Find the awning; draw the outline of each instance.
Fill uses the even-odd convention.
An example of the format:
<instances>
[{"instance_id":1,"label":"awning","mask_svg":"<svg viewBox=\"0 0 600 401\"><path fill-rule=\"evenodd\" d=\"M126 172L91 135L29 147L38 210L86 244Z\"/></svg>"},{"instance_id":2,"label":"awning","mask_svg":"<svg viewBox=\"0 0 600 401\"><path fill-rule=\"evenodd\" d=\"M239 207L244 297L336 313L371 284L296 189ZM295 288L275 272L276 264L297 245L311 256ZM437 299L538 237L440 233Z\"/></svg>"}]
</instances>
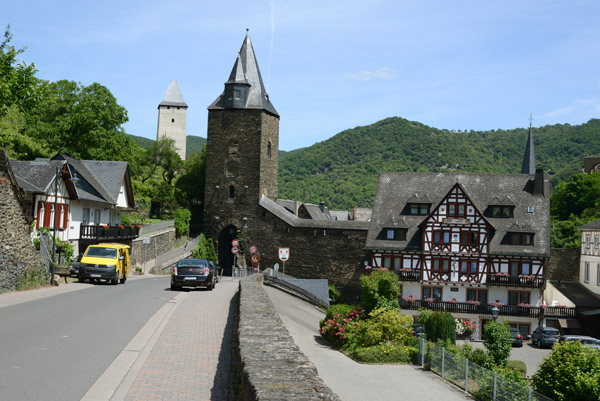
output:
<instances>
[{"instance_id":1,"label":"awning","mask_svg":"<svg viewBox=\"0 0 600 401\"><path fill-rule=\"evenodd\" d=\"M579 313L585 316L591 316L600 314L600 309L593 309L595 310L590 310L582 311Z\"/></svg>"},{"instance_id":2,"label":"awning","mask_svg":"<svg viewBox=\"0 0 600 401\"><path fill-rule=\"evenodd\" d=\"M582 328L581 327L577 319L558 319L559 324L561 328L576 329Z\"/></svg>"}]
</instances>

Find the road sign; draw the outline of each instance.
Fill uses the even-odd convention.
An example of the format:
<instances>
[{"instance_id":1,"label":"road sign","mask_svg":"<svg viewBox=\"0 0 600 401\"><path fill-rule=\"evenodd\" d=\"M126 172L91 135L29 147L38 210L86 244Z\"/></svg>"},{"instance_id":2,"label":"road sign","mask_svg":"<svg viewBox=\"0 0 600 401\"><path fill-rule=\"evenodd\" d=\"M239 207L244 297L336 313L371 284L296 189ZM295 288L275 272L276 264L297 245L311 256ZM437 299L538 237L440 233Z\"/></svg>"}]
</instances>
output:
<instances>
[{"instance_id":1,"label":"road sign","mask_svg":"<svg viewBox=\"0 0 600 401\"><path fill-rule=\"evenodd\" d=\"M257 247L255 245L251 245L249 249L250 253L254 254L257 253Z\"/></svg>"},{"instance_id":2,"label":"road sign","mask_svg":"<svg viewBox=\"0 0 600 401\"><path fill-rule=\"evenodd\" d=\"M240 249L236 246L232 247L231 251L233 254L237 254L239 250Z\"/></svg>"},{"instance_id":3,"label":"road sign","mask_svg":"<svg viewBox=\"0 0 600 401\"><path fill-rule=\"evenodd\" d=\"M258 266L259 262L260 262L260 258L258 254L254 253L251 257L251 261L253 265L254 266Z\"/></svg>"},{"instance_id":4,"label":"road sign","mask_svg":"<svg viewBox=\"0 0 600 401\"><path fill-rule=\"evenodd\" d=\"M289 260L290 254L290 248L279 248L279 259L284 262Z\"/></svg>"},{"instance_id":5,"label":"road sign","mask_svg":"<svg viewBox=\"0 0 600 401\"><path fill-rule=\"evenodd\" d=\"M237 239L233 239L232 241L232 245L233 247L237 247L239 244L239 240Z\"/></svg>"}]
</instances>

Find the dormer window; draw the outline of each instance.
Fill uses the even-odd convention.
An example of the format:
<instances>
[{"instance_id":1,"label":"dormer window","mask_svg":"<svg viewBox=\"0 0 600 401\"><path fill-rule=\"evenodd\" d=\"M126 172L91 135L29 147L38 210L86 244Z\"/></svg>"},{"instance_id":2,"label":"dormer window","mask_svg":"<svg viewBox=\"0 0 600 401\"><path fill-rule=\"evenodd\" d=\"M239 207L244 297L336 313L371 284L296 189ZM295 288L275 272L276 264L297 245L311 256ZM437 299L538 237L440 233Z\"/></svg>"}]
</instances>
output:
<instances>
[{"instance_id":1,"label":"dormer window","mask_svg":"<svg viewBox=\"0 0 600 401\"><path fill-rule=\"evenodd\" d=\"M416 215L425 216L429 214L429 211L430 205L428 204L410 203L412 204L409 204L410 215Z\"/></svg>"},{"instance_id":2,"label":"dormer window","mask_svg":"<svg viewBox=\"0 0 600 401\"><path fill-rule=\"evenodd\" d=\"M406 237L407 229L401 228L386 228L384 229L385 235L385 240L405 241Z\"/></svg>"},{"instance_id":3,"label":"dormer window","mask_svg":"<svg viewBox=\"0 0 600 401\"><path fill-rule=\"evenodd\" d=\"M512 206L505 206L498 205L494 206L491 206L491 217L498 218L511 218L513 217L513 213L514 207Z\"/></svg>"},{"instance_id":4,"label":"dormer window","mask_svg":"<svg viewBox=\"0 0 600 401\"><path fill-rule=\"evenodd\" d=\"M534 235L533 233L515 232L511 232L509 233L510 237L510 244L513 245L518 245L533 246L533 239Z\"/></svg>"},{"instance_id":5,"label":"dormer window","mask_svg":"<svg viewBox=\"0 0 600 401\"><path fill-rule=\"evenodd\" d=\"M239 89L234 89L234 98L236 99L240 99L241 97L241 90Z\"/></svg>"}]
</instances>

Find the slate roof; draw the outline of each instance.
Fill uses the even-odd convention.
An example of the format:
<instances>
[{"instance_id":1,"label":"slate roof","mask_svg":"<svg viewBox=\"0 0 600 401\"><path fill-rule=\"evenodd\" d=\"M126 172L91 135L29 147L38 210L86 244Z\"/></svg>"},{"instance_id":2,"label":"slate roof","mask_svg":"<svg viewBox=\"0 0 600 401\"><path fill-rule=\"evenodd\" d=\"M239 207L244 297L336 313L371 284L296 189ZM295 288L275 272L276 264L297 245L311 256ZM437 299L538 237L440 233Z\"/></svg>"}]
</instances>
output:
<instances>
[{"instance_id":1,"label":"slate roof","mask_svg":"<svg viewBox=\"0 0 600 401\"><path fill-rule=\"evenodd\" d=\"M158 107L163 106L168 106L181 107L188 108L188 106L185 102L178 86L177 81L171 80L164 96L163 100L160 102Z\"/></svg>"},{"instance_id":2,"label":"slate roof","mask_svg":"<svg viewBox=\"0 0 600 401\"><path fill-rule=\"evenodd\" d=\"M328 229L337 229L360 230L366 231L369 227L369 223L365 221L349 220L341 220L321 219L317 220L309 219L303 219L298 217L292 213L286 208L263 195L259 201L259 205L292 227L305 228Z\"/></svg>"},{"instance_id":3,"label":"slate roof","mask_svg":"<svg viewBox=\"0 0 600 401\"><path fill-rule=\"evenodd\" d=\"M236 84L249 85L249 89L243 109L261 109L277 116L280 116L270 101L264 86L263 82L249 34L247 33L231 72L228 80L224 85ZM225 91L207 108L210 110L216 110L225 109Z\"/></svg>"},{"instance_id":4,"label":"slate roof","mask_svg":"<svg viewBox=\"0 0 600 401\"><path fill-rule=\"evenodd\" d=\"M408 202L415 194L423 199L427 196L432 202L432 213L452 188L458 183L482 215L499 195L507 196L515 203L514 218L502 218L484 217L494 230L490 244L490 254L495 255L549 257L550 252L549 229L549 181L544 175L544 195L532 195L535 175L517 174L471 174L449 173L418 173L384 172L380 176L365 249L376 250L397 250L418 252L422 251L422 229L420 225L428 216L401 215ZM519 228L534 231L534 246L505 245L501 243L509 230L516 224ZM408 228L406 241L393 241L378 239L382 229L391 222L399 222L401 218ZM533 207L533 213L528 213L528 207Z\"/></svg>"},{"instance_id":5,"label":"slate roof","mask_svg":"<svg viewBox=\"0 0 600 401\"><path fill-rule=\"evenodd\" d=\"M550 282L558 291L569 299L577 308L600 308L600 298L590 290L582 284L578 282L562 281L557 281L551 280Z\"/></svg>"},{"instance_id":6,"label":"slate roof","mask_svg":"<svg viewBox=\"0 0 600 401\"><path fill-rule=\"evenodd\" d=\"M324 210L321 210L320 206L315 204L303 203L301 207L302 207L306 210L312 220L331 220L331 216L330 215L327 207L324 207Z\"/></svg>"},{"instance_id":7,"label":"slate roof","mask_svg":"<svg viewBox=\"0 0 600 401\"><path fill-rule=\"evenodd\" d=\"M54 184L54 180L56 173L56 167L61 167L64 163L64 161L45 159L39 158L33 161L23 161L11 160L9 161L11 168L13 171L18 185L23 191L37 193L44 193L48 192L50 185Z\"/></svg>"},{"instance_id":8,"label":"slate roof","mask_svg":"<svg viewBox=\"0 0 600 401\"><path fill-rule=\"evenodd\" d=\"M600 230L600 220L596 220L598 221L595 221L579 227L578 229L581 230Z\"/></svg>"}]
</instances>

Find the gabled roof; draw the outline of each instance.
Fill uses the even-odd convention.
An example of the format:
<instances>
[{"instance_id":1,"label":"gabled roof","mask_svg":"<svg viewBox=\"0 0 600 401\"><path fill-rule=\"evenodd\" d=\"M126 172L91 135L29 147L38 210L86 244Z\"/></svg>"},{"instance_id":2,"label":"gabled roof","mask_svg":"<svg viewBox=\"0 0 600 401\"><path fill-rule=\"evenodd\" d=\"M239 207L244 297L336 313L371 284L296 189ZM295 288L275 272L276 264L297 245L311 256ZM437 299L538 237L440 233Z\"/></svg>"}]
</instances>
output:
<instances>
[{"instance_id":1,"label":"gabled roof","mask_svg":"<svg viewBox=\"0 0 600 401\"><path fill-rule=\"evenodd\" d=\"M331 220L331 218L327 207L323 207L323 210L321 210L320 206L315 204L303 203L300 207L300 209L304 209L310 217L310 219L317 220Z\"/></svg>"},{"instance_id":2,"label":"gabled roof","mask_svg":"<svg viewBox=\"0 0 600 401\"><path fill-rule=\"evenodd\" d=\"M296 216L287 209L267 197L263 195L259 201L259 205L287 224L292 227L304 228L327 229L342 229L366 231L369 227L369 223L365 221L349 220L323 220L303 219Z\"/></svg>"},{"instance_id":3,"label":"gabled roof","mask_svg":"<svg viewBox=\"0 0 600 401\"><path fill-rule=\"evenodd\" d=\"M549 198L543 195L533 194L533 176L521 174L471 174L449 173L399 173L384 172L380 176L365 248L376 250L401 250L418 252L422 250L422 229L420 225L430 216L400 215L415 194L423 199L426 195L432 202L432 211L436 209L453 187L458 184L479 212L485 213L494 194L502 194L514 201L515 207L513 212L514 218L494 218L487 215L484 219L494 228L490 244L490 254L501 255L515 255L547 257L550 251L549 236L550 227L549 220ZM506 245L502 241L513 224L523 227L529 226L534 234L534 246ZM397 221L400 216L408 227L407 242L402 242L377 239L381 230L390 220ZM545 193L548 193L549 181L544 176Z\"/></svg>"},{"instance_id":4,"label":"gabled roof","mask_svg":"<svg viewBox=\"0 0 600 401\"><path fill-rule=\"evenodd\" d=\"M582 284L578 282L558 281L551 280L550 282L560 293L566 297L578 308L600 308L600 297L592 292L592 291Z\"/></svg>"},{"instance_id":5,"label":"gabled roof","mask_svg":"<svg viewBox=\"0 0 600 401\"><path fill-rule=\"evenodd\" d=\"M15 176L18 185L23 191L37 193L47 193L54 182L54 179L56 175L56 168L63 165L65 161L38 158L38 159L31 161L24 161L10 160L9 162Z\"/></svg>"},{"instance_id":6,"label":"gabled roof","mask_svg":"<svg viewBox=\"0 0 600 401\"><path fill-rule=\"evenodd\" d=\"M269 99L269 97L265 89L249 34L247 33L231 72L228 80L225 84L226 87L230 85L243 85L248 86L248 91L246 95L246 101L244 105L236 108L247 109L257 109L264 110L278 117L279 115ZM210 110L218 110L228 108L225 104L225 91L207 108Z\"/></svg>"},{"instance_id":7,"label":"gabled roof","mask_svg":"<svg viewBox=\"0 0 600 401\"><path fill-rule=\"evenodd\" d=\"M188 106L185 102L178 86L177 81L171 80L164 96L163 100L160 102L158 107L163 106L168 106L181 107L188 108Z\"/></svg>"},{"instance_id":8,"label":"gabled roof","mask_svg":"<svg viewBox=\"0 0 600 401\"><path fill-rule=\"evenodd\" d=\"M580 230L600 230L600 220L596 220L596 221L586 224L577 228Z\"/></svg>"}]
</instances>

